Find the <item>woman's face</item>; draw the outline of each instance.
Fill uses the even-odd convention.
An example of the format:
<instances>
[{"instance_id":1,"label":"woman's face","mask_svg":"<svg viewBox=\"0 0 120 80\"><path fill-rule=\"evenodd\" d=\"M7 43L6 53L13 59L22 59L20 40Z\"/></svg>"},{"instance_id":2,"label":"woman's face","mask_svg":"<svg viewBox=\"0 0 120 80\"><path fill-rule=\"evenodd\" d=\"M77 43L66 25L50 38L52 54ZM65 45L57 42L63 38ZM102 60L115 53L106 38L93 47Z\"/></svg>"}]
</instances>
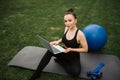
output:
<instances>
[{"instance_id":1,"label":"woman's face","mask_svg":"<svg viewBox=\"0 0 120 80\"><path fill-rule=\"evenodd\" d=\"M71 29L76 26L77 20L78 19L74 19L76 18L71 14L68 14L64 16L64 20L65 26L69 29Z\"/></svg>"}]
</instances>

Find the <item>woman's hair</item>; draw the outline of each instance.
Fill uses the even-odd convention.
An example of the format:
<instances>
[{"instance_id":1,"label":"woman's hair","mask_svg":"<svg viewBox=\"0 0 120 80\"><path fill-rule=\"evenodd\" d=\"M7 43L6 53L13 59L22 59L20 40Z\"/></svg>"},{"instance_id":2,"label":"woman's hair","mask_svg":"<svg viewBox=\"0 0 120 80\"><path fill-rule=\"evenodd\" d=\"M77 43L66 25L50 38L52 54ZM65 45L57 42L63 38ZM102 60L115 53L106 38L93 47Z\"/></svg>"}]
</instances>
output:
<instances>
[{"instance_id":1,"label":"woman's hair","mask_svg":"<svg viewBox=\"0 0 120 80\"><path fill-rule=\"evenodd\" d=\"M75 15L73 8L72 10L72 8L68 10L67 11L65 14L66 15L70 14L74 16L75 19L77 19L76 13Z\"/></svg>"}]
</instances>

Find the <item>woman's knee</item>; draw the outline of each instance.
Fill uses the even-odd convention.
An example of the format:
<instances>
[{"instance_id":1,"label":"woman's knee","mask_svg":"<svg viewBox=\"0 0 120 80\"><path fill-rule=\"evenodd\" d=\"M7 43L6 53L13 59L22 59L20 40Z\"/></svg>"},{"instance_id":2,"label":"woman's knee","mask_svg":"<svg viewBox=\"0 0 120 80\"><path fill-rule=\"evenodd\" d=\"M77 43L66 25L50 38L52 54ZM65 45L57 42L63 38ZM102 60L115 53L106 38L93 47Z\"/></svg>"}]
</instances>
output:
<instances>
[{"instance_id":1,"label":"woman's knee","mask_svg":"<svg viewBox=\"0 0 120 80\"><path fill-rule=\"evenodd\" d=\"M47 50L45 55L51 56L55 55L53 53L48 50Z\"/></svg>"},{"instance_id":2,"label":"woman's knee","mask_svg":"<svg viewBox=\"0 0 120 80\"><path fill-rule=\"evenodd\" d=\"M77 76L80 75L81 71L81 69L80 68L76 68L72 70L71 73L73 76Z\"/></svg>"},{"instance_id":3,"label":"woman's knee","mask_svg":"<svg viewBox=\"0 0 120 80\"><path fill-rule=\"evenodd\" d=\"M68 70L67 68L68 75L69 74L72 76L79 76L81 72L81 68L79 67L71 67L70 69L70 66Z\"/></svg>"}]
</instances>

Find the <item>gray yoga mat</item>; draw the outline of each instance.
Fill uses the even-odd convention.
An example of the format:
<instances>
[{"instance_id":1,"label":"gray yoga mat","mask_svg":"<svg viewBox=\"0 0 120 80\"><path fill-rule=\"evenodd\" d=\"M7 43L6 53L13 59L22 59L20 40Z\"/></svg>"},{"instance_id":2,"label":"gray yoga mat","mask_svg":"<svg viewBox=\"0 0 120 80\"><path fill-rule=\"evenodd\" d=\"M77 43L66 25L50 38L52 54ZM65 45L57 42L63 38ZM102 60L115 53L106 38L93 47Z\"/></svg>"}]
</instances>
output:
<instances>
[{"instance_id":1,"label":"gray yoga mat","mask_svg":"<svg viewBox=\"0 0 120 80\"><path fill-rule=\"evenodd\" d=\"M111 55L100 54L84 53L80 53L81 61L80 59L81 63L81 69L82 67L81 75L79 75L79 77L84 78L90 78L86 76L86 72L93 70L98 66L100 62L104 62L105 64L105 66L100 70L103 72L103 76L102 76L101 80L120 80L120 61L118 57ZM7 64L10 66L16 66L29 69L33 70L37 70L36 69L40 61L47 50L48 49L32 46L27 46L25 47L17 53L13 59ZM54 58L53 56L50 62L45 68L43 71L46 72L54 73L58 74L67 75L67 74L59 64L54 61L55 56Z\"/></svg>"}]
</instances>

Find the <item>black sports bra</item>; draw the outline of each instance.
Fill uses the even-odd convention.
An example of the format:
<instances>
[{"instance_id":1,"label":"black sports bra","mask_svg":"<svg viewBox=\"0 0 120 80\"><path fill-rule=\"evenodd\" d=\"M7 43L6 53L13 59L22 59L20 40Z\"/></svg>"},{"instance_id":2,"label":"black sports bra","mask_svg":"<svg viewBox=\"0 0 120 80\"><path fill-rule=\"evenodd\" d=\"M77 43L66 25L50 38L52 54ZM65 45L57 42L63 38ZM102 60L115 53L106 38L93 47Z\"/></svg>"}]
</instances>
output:
<instances>
[{"instance_id":1,"label":"black sports bra","mask_svg":"<svg viewBox=\"0 0 120 80\"><path fill-rule=\"evenodd\" d=\"M79 30L77 28L75 35L71 40L67 40L66 35L68 31L67 29L66 33L63 35L62 39L63 44L64 43L66 47L77 48L78 48L80 44L77 43L77 34Z\"/></svg>"}]
</instances>

